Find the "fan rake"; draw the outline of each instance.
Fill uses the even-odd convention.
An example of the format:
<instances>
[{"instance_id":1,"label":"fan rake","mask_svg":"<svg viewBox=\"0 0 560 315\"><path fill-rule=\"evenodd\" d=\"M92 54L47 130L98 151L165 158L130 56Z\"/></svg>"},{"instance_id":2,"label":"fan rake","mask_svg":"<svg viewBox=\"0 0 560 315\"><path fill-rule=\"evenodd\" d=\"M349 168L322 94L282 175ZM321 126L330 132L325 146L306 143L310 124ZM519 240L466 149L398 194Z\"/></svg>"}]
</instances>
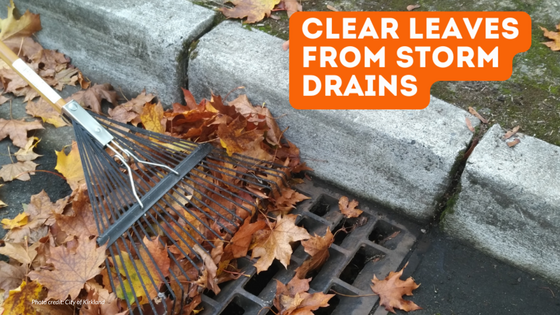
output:
<instances>
[{"instance_id":1,"label":"fan rake","mask_svg":"<svg viewBox=\"0 0 560 315\"><path fill-rule=\"evenodd\" d=\"M261 192L280 189L285 183L286 170L284 166L236 154L231 156L209 144L200 144L160 134L117 122L87 111L74 101L66 102L4 44L0 42L0 57L16 71L56 109L72 121L99 237L98 244L107 248L106 271L112 289L134 314L177 314L189 308L190 299L198 294L195 283L205 270L204 262L219 242L227 242L245 219L259 210Z\"/></svg>"}]
</instances>

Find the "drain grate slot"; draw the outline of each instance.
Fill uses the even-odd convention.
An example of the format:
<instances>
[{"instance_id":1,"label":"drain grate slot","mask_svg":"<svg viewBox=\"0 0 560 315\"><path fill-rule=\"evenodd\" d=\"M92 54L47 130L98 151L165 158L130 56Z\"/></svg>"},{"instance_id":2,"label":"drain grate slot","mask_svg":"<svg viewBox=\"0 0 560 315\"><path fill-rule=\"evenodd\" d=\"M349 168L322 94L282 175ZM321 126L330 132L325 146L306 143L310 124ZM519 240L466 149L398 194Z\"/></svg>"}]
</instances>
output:
<instances>
[{"instance_id":1,"label":"drain grate slot","mask_svg":"<svg viewBox=\"0 0 560 315\"><path fill-rule=\"evenodd\" d=\"M310 234L324 235L328 226L334 234L334 242L329 251L329 257L320 269L308 272L305 278L312 278L310 285L310 293L315 292L334 293L330 289L352 297L336 295L329 301L329 307L313 311L317 315L354 315L373 314L377 308L378 297L372 295L370 284L374 274L379 278L384 278L390 271L394 271L404 264L406 258L420 233L420 226L397 216L381 206L366 203L360 200L359 208L365 212L360 217L350 219L343 217L338 208L339 197L346 196L351 200L357 199L347 193L317 181L306 181L294 189L312 198L299 204L293 213L300 215L296 225L306 228ZM276 290L276 279L286 284L294 275L297 268L309 257L300 242L291 244L294 252L287 270L280 262L275 261L268 270L257 274L249 257L240 259L238 266L249 278L244 276L221 285L222 290L218 296L214 296L212 292L204 292L202 307L205 309L198 315L275 315L279 313L272 304Z\"/></svg>"}]
</instances>

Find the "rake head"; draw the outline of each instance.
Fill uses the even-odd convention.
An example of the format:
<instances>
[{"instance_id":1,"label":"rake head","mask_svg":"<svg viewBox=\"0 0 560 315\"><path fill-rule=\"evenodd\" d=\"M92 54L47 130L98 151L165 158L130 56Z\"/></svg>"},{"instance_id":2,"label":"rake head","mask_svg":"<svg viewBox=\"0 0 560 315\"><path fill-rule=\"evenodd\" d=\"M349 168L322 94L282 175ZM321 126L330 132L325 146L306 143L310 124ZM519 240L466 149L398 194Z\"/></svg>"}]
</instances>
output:
<instances>
[{"instance_id":1,"label":"rake head","mask_svg":"<svg viewBox=\"0 0 560 315\"><path fill-rule=\"evenodd\" d=\"M92 114L114 138L105 148L95 140L88 131L78 123L73 123L90 199L99 233L98 244L107 246L108 256L106 260L107 275L114 292L127 303L128 308L135 314L177 314L189 308L190 300L199 293L195 282L205 271L204 259L211 259L210 252L222 242L227 242L246 218L258 211L260 195L285 184L284 166L243 156L230 156L208 144L198 144L112 121L100 116Z\"/></svg>"}]
</instances>

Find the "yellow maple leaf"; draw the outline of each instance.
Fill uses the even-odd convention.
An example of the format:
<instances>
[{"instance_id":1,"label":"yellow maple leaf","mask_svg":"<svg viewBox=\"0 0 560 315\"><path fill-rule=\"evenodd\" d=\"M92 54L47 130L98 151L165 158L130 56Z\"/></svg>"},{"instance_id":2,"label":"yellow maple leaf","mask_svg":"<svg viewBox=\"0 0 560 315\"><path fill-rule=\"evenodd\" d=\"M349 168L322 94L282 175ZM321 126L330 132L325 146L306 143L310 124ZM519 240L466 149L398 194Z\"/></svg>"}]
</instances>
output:
<instances>
[{"instance_id":1,"label":"yellow maple leaf","mask_svg":"<svg viewBox=\"0 0 560 315\"><path fill-rule=\"evenodd\" d=\"M222 8L220 9L226 17L231 18L242 18L247 17L246 23L254 23L262 20L265 16L270 16L272 10L281 0L230 0L230 2L236 6L233 8Z\"/></svg>"},{"instance_id":2,"label":"yellow maple leaf","mask_svg":"<svg viewBox=\"0 0 560 315\"><path fill-rule=\"evenodd\" d=\"M72 190L77 189L81 184L85 182L85 179L81 162L77 145L77 143L73 140L71 150L68 155L64 154L64 150L59 151L55 151L57 158L57 164L55 169L63 175L66 179Z\"/></svg>"},{"instance_id":3,"label":"yellow maple leaf","mask_svg":"<svg viewBox=\"0 0 560 315\"><path fill-rule=\"evenodd\" d=\"M38 14L33 14L27 11L17 20L15 16L19 15L12 0L10 0L10 4L8 7L8 15L6 19L0 19L0 39L5 40L12 37L17 36L29 37L30 36L41 29L40 19Z\"/></svg>"},{"instance_id":4,"label":"yellow maple leaf","mask_svg":"<svg viewBox=\"0 0 560 315\"><path fill-rule=\"evenodd\" d=\"M162 123L163 117L163 107L159 102L157 105L152 103L147 103L144 107L142 113L140 117L145 129L155 132L159 133L163 133L166 129Z\"/></svg>"},{"instance_id":5,"label":"yellow maple leaf","mask_svg":"<svg viewBox=\"0 0 560 315\"><path fill-rule=\"evenodd\" d=\"M24 212L19 214L13 219L4 219L0 222L3 224L3 228L6 229L11 229L25 225L28 222L29 214L28 214Z\"/></svg>"},{"instance_id":6,"label":"yellow maple leaf","mask_svg":"<svg viewBox=\"0 0 560 315\"><path fill-rule=\"evenodd\" d=\"M39 300L40 294L41 296L42 286L35 282L26 283L24 280L21 285L16 289L9 291L9 297L5 300L3 305L4 311L3 315L18 315L22 314L31 315L38 314L33 306L33 300Z\"/></svg>"}]
</instances>

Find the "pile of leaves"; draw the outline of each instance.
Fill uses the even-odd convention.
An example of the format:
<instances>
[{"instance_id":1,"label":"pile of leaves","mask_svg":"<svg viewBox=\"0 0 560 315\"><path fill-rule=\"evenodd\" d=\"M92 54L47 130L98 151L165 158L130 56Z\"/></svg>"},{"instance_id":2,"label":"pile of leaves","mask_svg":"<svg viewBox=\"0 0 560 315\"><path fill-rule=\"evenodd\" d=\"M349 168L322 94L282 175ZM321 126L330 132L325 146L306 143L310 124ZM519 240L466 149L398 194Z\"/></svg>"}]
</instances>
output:
<instances>
[{"instance_id":1,"label":"pile of leaves","mask_svg":"<svg viewBox=\"0 0 560 315\"><path fill-rule=\"evenodd\" d=\"M70 196L54 201L44 192L34 195L15 218L2 220L2 227L8 231L4 240L0 240L0 254L8 256L9 262L0 261L0 314L93 314L102 315L131 313L126 302L140 308L121 290L114 291L108 280L114 272L115 262L108 266L104 264L107 257L106 247L97 245L97 230L76 143L69 150L57 152L57 170L64 176L73 191ZM290 175L310 169L300 160L298 148L286 139L266 106L253 106L244 94L229 102L217 96L197 102L189 91L184 90L185 105L175 104L166 112L153 95L145 92L121 104L117 94L109 84L89 86L78 69L71 66L68 58L58 52L44 49L30 37L41 28L39 16L27 12L20 16L12 2L6 19L0 21L0 38L53 87L60 90L65 85L79 84L83 89L70 97L92 111L105 115L114 120L195 142L209 142L223 149L230 155L237 153L282 166L287 181L292 184L302 180ZM172 311L187 314L200 312L200 295L207 290L219 294L219 283L244 276L236 267L235 259L251 255L258 273L267 270L276 258L287 268L292 252L291 243L300 241L310 257L298 268L294 277L287 285L278 282L274 306L279 314L310 314L318 308L327 306L332 294L309 293L309 272L318 268L328 259L330 247L335 237L328 228L323 236L311 235L303 228L296 225L297 216L290 213L297 203L309 198L286 185L281 185L279 190L255 191L256 196L264 200L225 241L212 240L211 256L200 251L201 261L196 260L192 270L197 281L190 281L184 308ZM29 180L36 166L33 160L39 156L33 150L41 140L27 135L28 131L44 128L39 120L0 119L0 140L9 137L20 150L13 154L14 163L2 166L0 174L5 183L14 180ZM4 90L2 97L8 92L28 100L27 113L57 127L67 124L43 99L33 101L38 95L5 64L0 64L0 77ZM187 258L171 250L170 244L162 246L157 235L142 240L158 268L167 275L177 262L184 262ZM349 218L361 216L362 211L357 209L358 203L343 196L339 204L340 211ZM128 286L137 287L143 274L127 279ZM141 252L125 257L125 263L142 258ZM103 100L114 105L104 114L101 105ZM191 216L192 222L178 222L196 227L199 223ZM151 314L151 309L144 308L144 314ZM183 207L190 207L186 200ZM149 299L158 299L150 294Z\"/></svg>"}]
</instances>

